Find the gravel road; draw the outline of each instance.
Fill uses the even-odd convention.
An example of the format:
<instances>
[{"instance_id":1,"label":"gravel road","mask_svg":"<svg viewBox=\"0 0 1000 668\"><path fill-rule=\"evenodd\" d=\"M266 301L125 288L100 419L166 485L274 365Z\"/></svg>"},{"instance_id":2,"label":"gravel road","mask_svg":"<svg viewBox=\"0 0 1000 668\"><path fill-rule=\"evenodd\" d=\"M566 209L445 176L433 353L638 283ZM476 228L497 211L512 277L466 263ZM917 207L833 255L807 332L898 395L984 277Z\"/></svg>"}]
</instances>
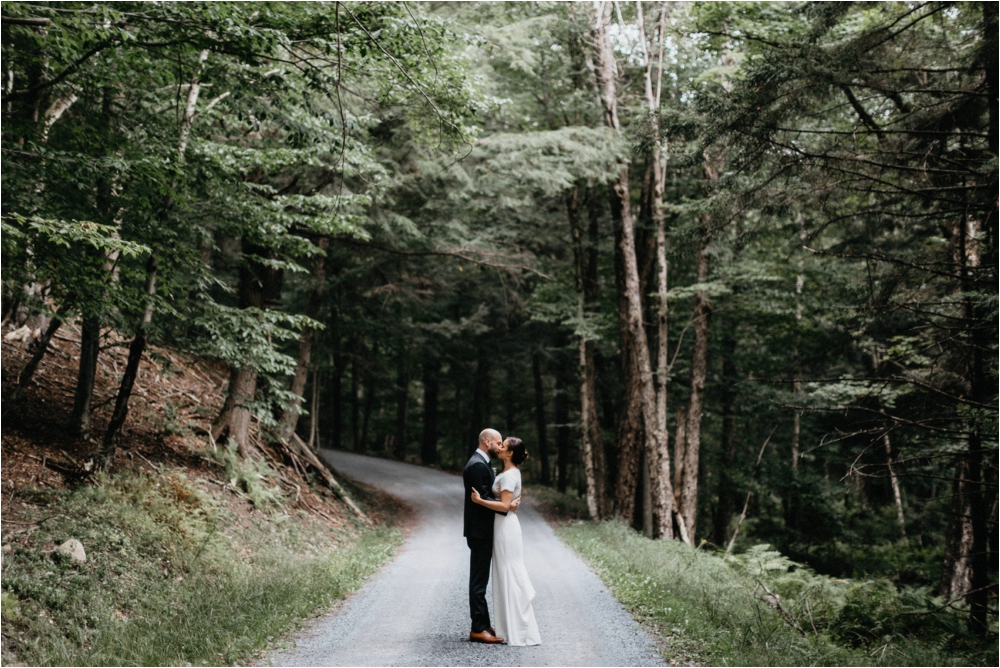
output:
<instances>
[{"instance_id":1,"label":"gravel road","mask_svg":"<svg viewBox=\"0 0 1000 668\"><path fill-rule=\"evenodd\" d=\"M534 605L543 645L532 647L489 646L469 642L468 583L469 552L462 534L462 484L460 476L412 465L336 451L323 451L323 456L342 474L379 488L410 503L417 512L417 521L397 557L355 594L295 636L292 648L267 656L260 664L283 666L664 666L650 639L593 572L559 540L529 502L518 510L523 530L525 563L537 593ZM486 593L492 611L492 591Z\"/></svg>"}]
</instances>

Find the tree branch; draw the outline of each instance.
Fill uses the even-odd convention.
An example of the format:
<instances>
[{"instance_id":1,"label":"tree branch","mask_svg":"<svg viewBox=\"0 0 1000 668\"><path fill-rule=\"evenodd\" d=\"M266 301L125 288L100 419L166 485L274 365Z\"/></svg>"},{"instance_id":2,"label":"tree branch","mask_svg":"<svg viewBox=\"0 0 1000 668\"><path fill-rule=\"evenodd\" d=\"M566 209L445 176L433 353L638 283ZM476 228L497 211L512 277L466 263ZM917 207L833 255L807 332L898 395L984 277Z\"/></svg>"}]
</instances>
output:
<instances>
[{"instance_id":1,"label":"tree branch","mask_svg":"<svg viewBox=\"0 0 1000 668\"><path fill-rule=\"evenodd\" d=\"M54 78L38 85L32 88L13 91L6 97L20 98L51 87L57 84L74 72L84 63L89 59L107 47L111 46L111 42L106 41L100 43L85 54Z\"/></svg>"},{"instance_id":2,"label":"tree branch","mask_svg":"<svg viewBox=\"0 0 1000 668\"><path fill-rule=\"evenodd\" d=\"M414 251L392 248L369 242L359 242L348 238L339 240L352 245L371 248L399 255L410 256L445 256L454 257L482 266L505 269L519 269L533 273L547 280L552 280L552 277L530 266L492 262L471 257L465 253L470 251L446 251L442 250L426 251Z\"/></svg>"}]
</instances>

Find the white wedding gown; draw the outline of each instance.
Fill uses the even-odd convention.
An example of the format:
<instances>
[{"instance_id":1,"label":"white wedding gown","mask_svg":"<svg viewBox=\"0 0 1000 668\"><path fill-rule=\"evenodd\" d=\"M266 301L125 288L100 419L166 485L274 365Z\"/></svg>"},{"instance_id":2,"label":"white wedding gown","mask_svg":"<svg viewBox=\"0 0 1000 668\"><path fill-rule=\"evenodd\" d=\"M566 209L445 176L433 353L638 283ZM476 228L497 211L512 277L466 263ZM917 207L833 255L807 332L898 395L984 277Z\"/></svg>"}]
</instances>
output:
<instances>
[{"instance_id":1,"label":"white wedding gown","mask_svg":"<svg viewBox=\"0 0 1000 668\"><path fill-rule=\"evenodd\" d=\"M497 636L506 640L507 644L515 646L539 645L541 641L531 602L535 596L535 591L529 579L523 560L522 532L516 513L512 512L505 515L496 515L494 522L494 537L492 563L492 581L494 605L495 628ZM521 496L521 475L519 469L514 468L497 475L493 488L495 498L500 499L502 491L511 491L515 499Z\"/></svg>"}]
</instances>

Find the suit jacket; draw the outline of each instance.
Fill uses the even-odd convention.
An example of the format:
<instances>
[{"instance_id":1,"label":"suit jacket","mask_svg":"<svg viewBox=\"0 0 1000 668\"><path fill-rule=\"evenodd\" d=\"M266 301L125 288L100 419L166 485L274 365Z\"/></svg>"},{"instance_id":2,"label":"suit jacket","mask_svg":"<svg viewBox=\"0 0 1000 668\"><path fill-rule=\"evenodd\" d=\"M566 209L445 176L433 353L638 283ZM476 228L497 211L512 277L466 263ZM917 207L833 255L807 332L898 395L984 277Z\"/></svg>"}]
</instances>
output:
<instances>
[{"instance_id":1,"label":"suit jacket","mask_svg":"<svg viewBox=\"0 0 1000 668\"><path fill-rule=\"evenodd\" d=\"M493 523L496 512L472 501L471 488L475 488L483 499L496 500L492 492L495 475L491 466L486 462L482 456L474 452L465 467L463 477L465 495L464 514L464 537L480 538L492 540L493 536Z\"/></svg>"}]
</instances>

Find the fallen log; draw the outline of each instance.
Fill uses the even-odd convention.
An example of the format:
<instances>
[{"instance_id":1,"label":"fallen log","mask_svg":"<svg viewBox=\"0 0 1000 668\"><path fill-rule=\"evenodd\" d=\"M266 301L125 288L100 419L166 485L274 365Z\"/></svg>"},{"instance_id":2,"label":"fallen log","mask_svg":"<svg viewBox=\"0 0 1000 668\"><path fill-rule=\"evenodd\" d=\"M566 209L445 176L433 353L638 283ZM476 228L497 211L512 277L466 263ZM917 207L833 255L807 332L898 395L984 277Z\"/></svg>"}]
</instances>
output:
<instances>
[{"instance_id":1,"label":"fallen log","mask_svg":"<svg viewBox=\"0 0 1000 668\"><path fill-rule=\"evenodd\" d=\"M288 442L278 441L284 446L303 459L319 473L327 485L355 514L365 525L371 526L372 522L367 516L354 502L333 475L328 466L318 458L316 454L310 450L298 435L293 432L291 438Z\"/></svg>"}]
</instances>

